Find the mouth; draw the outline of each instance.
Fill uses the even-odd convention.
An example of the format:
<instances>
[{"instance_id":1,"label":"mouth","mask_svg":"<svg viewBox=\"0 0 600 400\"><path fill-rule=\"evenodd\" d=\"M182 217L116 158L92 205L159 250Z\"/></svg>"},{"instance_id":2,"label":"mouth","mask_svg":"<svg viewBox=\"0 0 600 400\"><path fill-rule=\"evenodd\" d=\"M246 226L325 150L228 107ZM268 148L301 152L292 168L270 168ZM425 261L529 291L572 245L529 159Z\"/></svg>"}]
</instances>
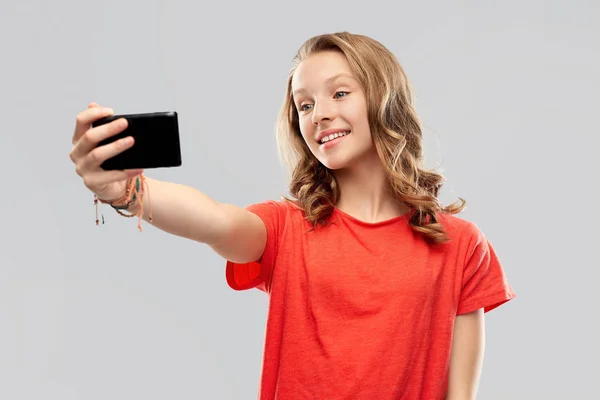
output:
<instances>
[{"instance_id":1,"label":"mouth","mask_svg":"<svg viewBox=\"0 0 600 400\"><path fill-rule=\"evenodd\" d=\"M347 131L343 131L334 133L323 137L320 141L317 142L320 144L325 144L325 143L333 141L345 136L349 135L352 131L348 130Z\"/></svg>"}]
</instances>

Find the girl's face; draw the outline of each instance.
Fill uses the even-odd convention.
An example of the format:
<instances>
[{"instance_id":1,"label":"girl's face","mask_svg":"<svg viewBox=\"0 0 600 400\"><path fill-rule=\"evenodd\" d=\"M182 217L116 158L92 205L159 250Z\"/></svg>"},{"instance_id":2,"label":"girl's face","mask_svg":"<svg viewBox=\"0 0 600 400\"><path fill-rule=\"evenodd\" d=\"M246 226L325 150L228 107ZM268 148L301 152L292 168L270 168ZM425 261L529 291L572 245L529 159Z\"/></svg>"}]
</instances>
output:
<instances>
[{"instance_id":1,"label":"girl's face","mask_svg":"<svg viewBox=\"0 0 600 400\"><path fill-rule=\"evenodd\" d=\"M292 79L292 89L294 102L298 113L301 133L310 150L319 161L328 168L334 170L350 167L365 156L375 154L368 119L366 99L360 84L355 78L344 55L338 52L329 51L315 54L304 60L297 68Z\"/></svg>"}]
</instances>

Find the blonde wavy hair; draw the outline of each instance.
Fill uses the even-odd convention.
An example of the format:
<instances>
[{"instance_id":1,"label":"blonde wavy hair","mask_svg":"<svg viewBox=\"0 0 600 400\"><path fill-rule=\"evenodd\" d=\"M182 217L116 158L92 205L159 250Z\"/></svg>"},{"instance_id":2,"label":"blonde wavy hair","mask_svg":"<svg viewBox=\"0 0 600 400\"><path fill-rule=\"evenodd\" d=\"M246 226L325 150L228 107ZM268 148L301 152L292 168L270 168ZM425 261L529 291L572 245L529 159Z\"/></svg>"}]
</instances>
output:
<instances>
[{"instance_id":1,"label":"blonde wavy hair","mask_svg":"<svg viewBox=\"0 0 600 400\"><path fill-rule=\"evenodd\" d=\"M429 243L442 243L449 240L439 220L439 213L457 214L463 210L466 204L463 199L445 207L438 201L438 193L445 179L440 173L423 168L422 129L414 107L414 98L412 88L402 67L392 53L380 43L370 37L343 32L315 36L306 41L299 49L293 60L293 65L289 73L285 98L278 117L276 128L277 144L282 161L289 166L292 173L289 189L293 199L283 197L305 211L307 220L315 227L326 224L332 214L339 195L338 188L333 173L313 155L301 135L298 114L293 100L291 85L293 75L299 63L315 53L329 51L339 51L345 56L354 74L365 92L367 102L369 123L377 153L384 166L390 189L400 204L414 211L408 220L411 228L422 235Z\"/></svg>"}]
</instances>

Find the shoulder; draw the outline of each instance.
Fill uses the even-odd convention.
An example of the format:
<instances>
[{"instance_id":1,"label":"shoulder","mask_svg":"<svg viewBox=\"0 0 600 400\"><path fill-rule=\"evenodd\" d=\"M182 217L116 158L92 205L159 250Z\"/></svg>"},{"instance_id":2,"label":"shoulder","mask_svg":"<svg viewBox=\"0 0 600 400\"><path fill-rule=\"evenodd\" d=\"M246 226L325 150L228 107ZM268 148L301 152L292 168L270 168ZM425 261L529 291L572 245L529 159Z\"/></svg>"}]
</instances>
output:
<instances>
[{"instance_id":1,"label":"shoulder","mask_svg":"<svg viewBox=\"0 0 600 400\"><path fill-rule=\"evenodd\" d=\"M479 230L479 229L475 222L468 220L461 216L455 214L441 213L437 213L438 220L448 232L456 235L465 234L471 234Z\"/></svg>"},{"instance_id":2,"label":"shoulder","mask_svg":"<svg viewBox=\"0 0 600 400\"><path fill-rule=\"evenodd\" d=\"M460 290L460 296L456 315L466 314L482 308L487 313L517 296L509 283L498 254L492 244L476 223L456 215L444 214L439 216L439 221L447 231L450 241L446 244L453 256L452 258L458 262L456 270L459 274Z\"/></svg>"},{"instance_id":3,"label":"shoulder","mask_svg":"<svg viewBox=\"0 0 600 400\"><path fill-rule=\"evenodd\" d=\"M252 212L271 212L282 213L286 214L291 213L301 213L302 209L294 202L286 199L282 199L278 200L269 199L261 202L251 204L245 207L246 209Z\"/></svg>"},{"instance_id":4,"label":"shoulder","mask_svg":"<svg viewBox=\"0 0 600 400\"><path fill-rule=\"evenodd\" d=\"M288 221L304 221L304 213L301 207L291 200L283 199L278 200L267 200L257 203L251 204L245 207L247 210L257 215L268 225L276 224L280 226L284 225Z\"/></svg>"},{"instance_id":5,"label":"shoulder","mask_svg":"<svg viewBox=\"0 0 600 400\"><path fill-rule=\"evenodd\" d=\"M438 220L446 232L450 240L449 243L459 246L465 249L476 247L487 241L486 237L480 228L475 222L468 220L461 216L444 213L438 213Z\"/></svg>"}]
</instances>

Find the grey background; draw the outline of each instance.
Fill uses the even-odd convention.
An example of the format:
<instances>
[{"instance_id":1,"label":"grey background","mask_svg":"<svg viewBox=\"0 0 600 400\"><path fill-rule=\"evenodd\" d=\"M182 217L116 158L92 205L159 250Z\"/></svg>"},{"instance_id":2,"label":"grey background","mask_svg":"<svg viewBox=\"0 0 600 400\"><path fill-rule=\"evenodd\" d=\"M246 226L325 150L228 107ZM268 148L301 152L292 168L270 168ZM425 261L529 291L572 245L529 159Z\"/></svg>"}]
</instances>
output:
<instances>
[{"instance_id":1,"label":"grey background","mask_svg":"<svg viewBox=\"0 0 600 400\"><path fill-rule=\"evenodd\" d=\"M3 116L0 138L1 193L0 254L0 399L255 399L260 371L267 298L257 291L237 293L226 287L223 261L204 246L168 235L146 224L140 235L134 220L121 218L109 208L102 207L107 224L96 228L91 194L84 187L68 157L75 116L93 100L120 113L175 110L180 114L184 168L146 172L148 176L193 185L216 199L242 206L285 194L287 178L277 159L273 129L292 55L305 39L317 34L342 30L370 35L388 46L399 58L416 88L419 112L424 122L428 166L440 165L448 180L441 197L446 203L462 195L470 204L463 217L476 222L495 245L518 298L487 315L487 346L479 399L595 399L597 395L598 325L597 321L598 233L596 168L598 138L599 32L597 22L600 6L594 1L561 1L313 2L230 2L203 4L190 1L2 1L0 11L0 104Z\"/></svg>"}]
</instances>

